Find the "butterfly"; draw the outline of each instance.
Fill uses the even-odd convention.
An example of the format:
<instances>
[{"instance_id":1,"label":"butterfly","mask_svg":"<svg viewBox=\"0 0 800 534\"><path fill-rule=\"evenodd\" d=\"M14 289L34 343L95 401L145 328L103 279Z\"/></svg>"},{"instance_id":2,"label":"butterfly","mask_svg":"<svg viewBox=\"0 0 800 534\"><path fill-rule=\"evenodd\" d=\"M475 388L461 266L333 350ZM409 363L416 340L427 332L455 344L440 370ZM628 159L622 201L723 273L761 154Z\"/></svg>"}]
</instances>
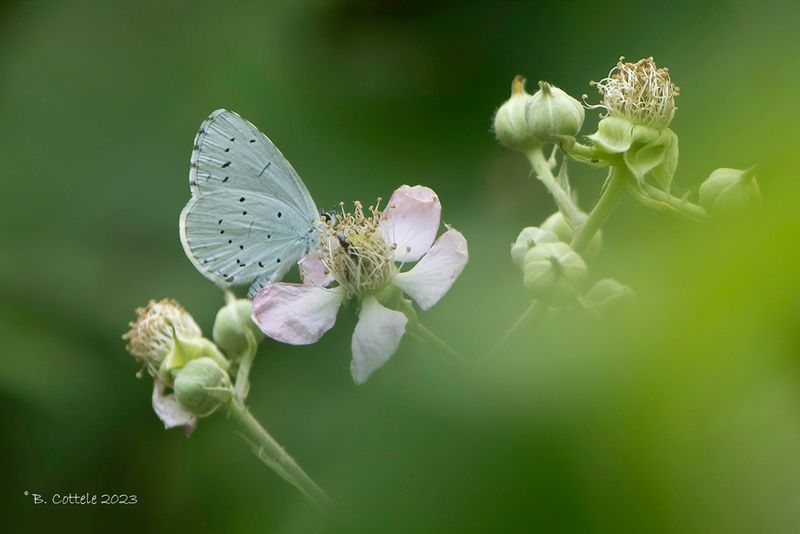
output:
<instances>
[{"instance_id":1,"label":"butterfly","mask_svg":"<svg viewBox=\"0 0 800 534\"><path fill-rule=\"evenodd\" d=\"M190 163L190 182L191 198L181 213L179 222L181 240L185 253L197 269L207 278L222 287L250 285L248 295L251 299L262 287L280 280L291 267L319 245L320 214L302 180L286 159L270 140L252 124L232 111L221 109L212 113L202 124L196 136Z\"/></svg>"}]
</instances>

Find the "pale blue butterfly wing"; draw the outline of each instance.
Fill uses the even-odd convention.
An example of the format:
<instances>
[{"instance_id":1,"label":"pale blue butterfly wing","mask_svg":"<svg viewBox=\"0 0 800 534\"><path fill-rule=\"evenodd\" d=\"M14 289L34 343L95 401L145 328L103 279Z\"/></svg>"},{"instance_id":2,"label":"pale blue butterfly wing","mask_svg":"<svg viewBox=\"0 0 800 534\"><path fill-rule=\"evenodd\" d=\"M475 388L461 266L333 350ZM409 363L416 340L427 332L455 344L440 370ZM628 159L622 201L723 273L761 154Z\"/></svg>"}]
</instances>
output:
<instances>
[{"instance_id":1,"label":"pale blue butterfly wing","mask_svg":"<svg viewBox=\"0 0 800 534\"><path fill-rule=\"evenodd\" d=\"M201 273L222 287L252 284L249 293L251 297L263 286L281 279L289 269L318 244L319 213L302 180L272 142L254 126L231 111L217 110L203 123L196 137L191 159L190 182L192 197L180 216L181 241L188 257Z\"/></svg>"}]
</instances>

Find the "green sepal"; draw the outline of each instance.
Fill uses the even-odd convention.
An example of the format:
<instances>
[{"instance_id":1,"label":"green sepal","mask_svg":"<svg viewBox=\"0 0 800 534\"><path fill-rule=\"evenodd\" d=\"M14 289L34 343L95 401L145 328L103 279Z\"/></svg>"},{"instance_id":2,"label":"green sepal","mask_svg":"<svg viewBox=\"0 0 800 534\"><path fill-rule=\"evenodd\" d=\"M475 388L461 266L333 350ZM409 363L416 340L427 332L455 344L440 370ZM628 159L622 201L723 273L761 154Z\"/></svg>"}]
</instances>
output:
<instances>
[{"instance_id":1,"label":"green sepal","mask_svg":"<svg viewBox=\"0 0 800 534\"><path fill-rule=\"evenodd\" d=\"M177 335L173 330L173 343L172 350L169 352L160 365L158 374L160 379L167 385L172 384L172 374L183 367L190 361L205 357L212 359L223 369L227 371L230 365L228 361L215 344L206 338L200 337L184 337Z\"/></svg>"},{"instance_id":2,"label":"green sepal","mask_svg":"<svg viewBox=\"0 0 800 534\"><path fill-rule=\"evenodd\" d=\"M644 139L645 142L636 141L624 155L625 163L640 183L646 174L653 171L665 162L664 168L658 171L657 180L662 187L668 187L677 164L677 138L671 130L667 129L662 130L657 136L653 137L651 128L637 127L636 131L638 139ZM669 152L671 160L665 163Z\"/></svg>"},{"instance_id":3,"label":"green sepal","mask_svg":"<svg viewBox=\"0 0 800 534\"><path fill-rule=\"evenodd\" d=\"M593 143L603 151L612 154L622 153L627 151L634 142L634 125L628 120L622 117L610 116L601 120L598 124L598 131L594 134L588 136Z\"/></svg>"}]
</instances>

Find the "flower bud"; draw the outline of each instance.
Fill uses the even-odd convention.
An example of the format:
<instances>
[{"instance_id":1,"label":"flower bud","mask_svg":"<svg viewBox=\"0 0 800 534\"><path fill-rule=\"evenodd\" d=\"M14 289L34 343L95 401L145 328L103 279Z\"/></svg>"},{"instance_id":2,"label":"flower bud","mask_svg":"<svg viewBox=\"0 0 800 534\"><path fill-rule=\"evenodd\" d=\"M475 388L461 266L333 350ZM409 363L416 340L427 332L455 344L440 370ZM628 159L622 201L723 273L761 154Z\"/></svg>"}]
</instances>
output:
<instances>
[{"instance_id":1,"label":"flower bud","mask_svg":"<svg viewBox=\"0 0 800 534\"><path fill-rule=\"evenodd\" d=\"M189 361L185 366L175 373L175 378L173 387L177 400L181 406L191 413L199 417L206 417L231 400L233 392L228 374L212 358L201 358Z\"/></svg>"},{"instance_id":2,"label":"flower bud","mask_svg":"<svg viewBox=\"0 0 800 534\"><path fill-rule=\"evenodd\" d=\"M555 233L535 227L527 227L522 230L515 242L511 246L511 254L513 262L520 268L523 268L525 256L530 249L540 244L558 242L559 240Z\"/></svg>"},{"instance_id":3,"label":"flower bud","mask_svg":"<svg viewBox=\"0 0 800 534\"><path fill-rule=\"evenodd\" d=\"M214 342L230 357L240 355L247 351L250 345L248 337L257 344L264 336L252 320L252 302L247 299L235 299L231 296L227 303L217 313L212 332Z\"/></svg>"},{"instance_id":4,"label":"flower bud","mask_svg":"<svg viewBox=\"0 0 800 534\"><path fill-rule=\"evenodd\" d=\"M532 97L525 90L525 78L517 75L512 82L512 90L510 98L499 108L494 117L493 129L498 140L506 147L517 150L525 150L535 147L539 142L531 135L526 117L526 109Z\"/></svg>"},{"instance_id":5,"label":"flower bud","mask_svg":"<svg viewBox=\"0 0 800 534\"><path fill-rule=\"evenodd\" d=\"M529 130L534 138L543 143L554 143L559 141L559 136L567 136L574 137L581 129L585 116L584 109L580 102L560 89L541 80L539 84L540 90L533 95L527 105L526 116Z\"/></svg>"},{"instance_id":6,"label":"flower bud","mask_svg":"<svg viewBox=\"0 0 800 534\"><path fill-rule=\"evenodd\" d=\"M164 383L168 385L172 383L172 376L175 372L194 360L202 358L209 358L215 361L217 365L226 370L229 368L229 362L213 342L203 337L193 337L185 338L176 334L173 341L172 348L160 365L157 376Z\"/></svg>"},{"instance_id":7,"label":"flower bud","mask_svg":"<svg viewBox=\"0 0 800 534\"><path fill-rule=\"evenodd\" d=\"M760 191L755 176L755 167L745 170L723 168L713 171L707 180L702 183L699 189L700 203L706 210L715 215L728 216L759 206L761 200Z\"/></svg>"},{"instance_id":8,"label":"flower bud","mask_svg":"<svg viewBox=\"0 0 800 534\"><path fill-rule=\"evenodd\" d=\"M636 296L633 290L617 281L609 278L600 280L589 290L582 300L584 304L589 306L601 314L605 314L616 309L621 309L633 306L636 301Z\"/></svg>"},{"instance_id":9,"label":"flower bud","mask_svg":"<svg viewBox=\"0 0 800 534\"><path fill-rule=\"evenodd\" d=\"M532 293L535 298L540 299L552 305L564 304L576 298L580 286L587 275L588 269L583 259L567 245L560 243L547 243L533 247L524 257L523 278L526 288Z\"/></svg>"},{"instance_id":10,"label":"flower bud","mask_svg":"<svg viewBox=\"0 0 800 534\"><path fill-rule=\"evenodd\" d=\"M555 234L561 242L568 244L572 241L574 234L572 227L567 223L562 213L559 210L550 216L540 225L540 229L549 231ZM595 234L584 252L584 256L590 260L597 257L602 246L602 231L598 230Z\"/></svg>"}]
</instances>

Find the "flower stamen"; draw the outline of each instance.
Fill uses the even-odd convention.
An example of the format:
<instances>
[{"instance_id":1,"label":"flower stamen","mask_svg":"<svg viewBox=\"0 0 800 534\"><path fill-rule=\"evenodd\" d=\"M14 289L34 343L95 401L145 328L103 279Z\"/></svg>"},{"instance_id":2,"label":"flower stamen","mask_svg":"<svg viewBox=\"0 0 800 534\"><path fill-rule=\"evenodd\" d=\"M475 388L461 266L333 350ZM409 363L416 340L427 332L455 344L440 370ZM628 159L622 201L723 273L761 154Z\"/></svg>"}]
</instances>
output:
<instances>
[{"instance_id":1,"label":"flower stamen","mask_svg":"<svg viewBox=\"0 0 800 534\"><path fill-rule=\"evenodd\" d=\"M621 115L636 123L658 128L666 128L672 120L676 109L673 97L680 95L680 88L671 82L668 68L658 68L652 57L640 60L635 63L624 63L624 56L619 61L606 77L598 82L592 81L589 85L596 86L598 91L603 97L603 103L591 105L586 102L587 95L583 95L586 107L592 109L601 108L613 115Z\"/></svg>"}]
</instances>

